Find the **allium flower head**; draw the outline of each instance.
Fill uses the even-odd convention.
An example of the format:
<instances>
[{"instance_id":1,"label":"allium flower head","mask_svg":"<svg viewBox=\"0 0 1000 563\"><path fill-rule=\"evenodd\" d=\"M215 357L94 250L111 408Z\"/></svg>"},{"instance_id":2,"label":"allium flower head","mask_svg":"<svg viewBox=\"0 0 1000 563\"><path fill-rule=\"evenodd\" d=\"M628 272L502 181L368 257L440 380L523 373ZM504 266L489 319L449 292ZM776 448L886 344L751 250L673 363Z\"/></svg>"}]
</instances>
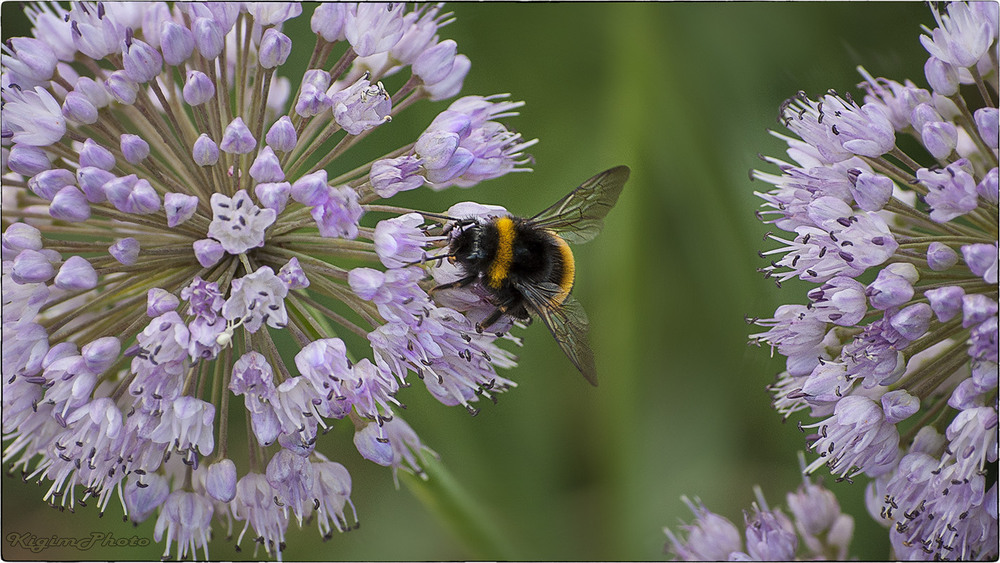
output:
<instances>
[{"instance_id":1,"label":"allium flower head","mask_svg":"<svg viewBox=\"0 0 1000 563\"><path fill-rule=\"evenodd\" d=\"M780 246L761 255L776 257L761 272L779 282L795 278L814 284L805 305L783 304L770 319L753 319L768 330L751 336L786 357L787 368L771 388L776 408L785 416L804 410L817 420L800 426L813 432L807 440L819 457L805 468L809 473L824 465L842 479L868 475L872 516L889 526L896 558L997 558L995 477L997 459L998 283L998 221L997 4L956 2L932 11L938 26L919 38L931 57L925 67L928 89L862 73L863 99L830 93L815 101L801 92L781 107L780 122L797 137L787 137L789 161L768 157L763 160L779 168L779 175L755 170L754 177L771 185L758 217L789 234L768 236ZM929 447L925 436L940 436L939 446Z\"/></svg>"},{"instance_id":2,"label":"allium flower head","mask_svg":"<svg viewBox=\"0 0 1000 563\"><path fill-rule=\"evenodd\" d=\"M440 403L467 407L515 385L495 370L514 366L514 357L473 324L486 301L470 289L454 291L448 308L428 296L430 266L448 250L447 221L379 200L422 187L468 186L526 168L528 142L502 124L521 104L499 96L467 96L450 103L418 138L397 139L396 149L366 164L351 151L375 129L390 130L411 104L454 97L472 63L437 32L454 19L439 6L409 8L403 4L324 4L311 11L312 37L291 37L282 31L284 22L303 13L297 3L106 3L76 2L68 10L53 3L27 7L35 37L8 40L2 54L3 180L3 461L45 485L44 501L69 509L94 496L102 514L115 496L134 523L152 517L166 556L208 555L213 521L235 523L261 548L280 559L289 523L315 520L324 536L356 526L349 473L318 451L320 429L351 424L359 453L379 465L422 475L423 442L398 413L398 392L419 380ZM294 49L315 49L308 69L286 69ZM339 336L352 332L371 346L350 351ZM248 434L250 452L234 450L228 438L236 433ZM300 84L290 84L285 74L304 74Z\"/></svg>"},{"instance_id":3,"label":"allium flower head","mask_svg":"<svg viewBox=\"0 0 1000 563\"><path fill-rule=\"evenodd\" d=\"M685 497L681 498L696 516L695 523L680 526L687 536L680 537L668 528L663 529L669 540L666 549L682 561L769 561L846 559L849 545L853 532L853 518L842 513L833 493L819 484L813 483L806 477L802 486L796 491L787 495L790 518L780 509L770 509L759 487L754 488L757 500L749 511L744 511L745 526L742 531L727 518L711 512L697 499L693 502Z\"/></svg>"}]
</instances>

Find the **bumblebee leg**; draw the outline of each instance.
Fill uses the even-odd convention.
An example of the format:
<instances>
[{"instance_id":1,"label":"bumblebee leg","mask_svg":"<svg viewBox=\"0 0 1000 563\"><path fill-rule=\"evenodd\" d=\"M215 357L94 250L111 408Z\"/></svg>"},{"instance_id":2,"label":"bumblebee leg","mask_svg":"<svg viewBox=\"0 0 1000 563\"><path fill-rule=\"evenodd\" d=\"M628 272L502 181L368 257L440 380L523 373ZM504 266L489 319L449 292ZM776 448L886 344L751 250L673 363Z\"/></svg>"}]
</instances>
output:
<instances>
[{"instance_id":1,"label":"bumblebee leg","mask_svg":"<svg viewBox=\"0 0 1000 563\"><path fill-rule=\"evenodd\" d=\"M523 302L517 305L517 306L507 310L508 314L509 314L516 319L523 322L530 323L532 318L532 316L528 309L525 306Z\"/></svg>"},{"instance_id":2,"label":"bumblebee leg","mask_svg":"<svg viewBox=\"0 0 1000 563\"><path fill-rule=\"evenodd\" d=\"M474 219L468 218L458 220L444 226L442 231L442 235L446 235L450 234L452 230L457 229L462 229L467 226L474 224L477 221Z\"/></svg>"},{"instance_id":3,"label":"bumblebee leg","mask_svg":"<svg viewBox=\"0 0 1000 563\"><path fill-rule=\"evenodd\" d=\"M437 291L446 289L466 287L477 279L477 275L470 275L455 281L439 285L430 289L427 293L432 294Z\"/></svg>"},{"instance_id":4,"label":"bumblebee leg","mask_svg":"<svg viewBox=\"0 0 1000 563\"><path fill-rule=\"evenodd\" d=\"M481 322L476 323L476 329L478 333L483 333L486 328L488 328L498 321L505 311L497 307L492 314Z\"/></svg>"}]
</instances>

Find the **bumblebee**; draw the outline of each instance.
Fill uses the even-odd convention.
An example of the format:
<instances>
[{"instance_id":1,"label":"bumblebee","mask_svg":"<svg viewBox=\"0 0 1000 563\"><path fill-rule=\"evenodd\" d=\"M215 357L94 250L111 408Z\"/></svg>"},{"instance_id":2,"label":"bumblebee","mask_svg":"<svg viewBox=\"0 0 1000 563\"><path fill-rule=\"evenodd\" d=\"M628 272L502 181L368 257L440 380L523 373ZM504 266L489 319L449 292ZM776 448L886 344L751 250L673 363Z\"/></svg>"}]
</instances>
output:
<instances>
[{"instance_id":1,"label":"bumblebee","mask_svg":"<svg viewBox=\"0 0 1000 563\"><path fill-rule=\"evenodd\" d=\"M618 166L592 177L551 206L530 218L504 216L461 219L452 225L450 248L447 257L459 265L464 275L458 280L435 287L433 291L478 284L485 290L496 309L485 319L477 324L477 330L484 331L505 316L529 322L532 314L538 316L550 331L563 351L589 383L596 386L597 380L593 354L588 342L588 319L582 306L571 294L575 277L575 260L568 243L578 244L591 240L600 232L604 218L615 204L630 173L628 166Z\"/></svg>"}]
</instances>

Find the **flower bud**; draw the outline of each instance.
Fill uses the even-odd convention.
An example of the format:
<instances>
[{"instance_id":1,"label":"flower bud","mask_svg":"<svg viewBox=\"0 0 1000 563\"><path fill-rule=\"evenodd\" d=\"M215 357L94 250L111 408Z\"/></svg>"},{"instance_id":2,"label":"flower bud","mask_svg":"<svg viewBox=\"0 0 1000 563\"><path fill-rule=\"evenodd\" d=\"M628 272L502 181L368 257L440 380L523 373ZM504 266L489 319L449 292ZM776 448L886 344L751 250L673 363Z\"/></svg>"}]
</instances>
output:
<instances>
[{"instance_id":1,"label":"flower bud","mask_svg":"<svg viewBox=\"0 0 1000 563\"><path fill-rule=\"evenodd\" d=\"M423 89L428 93L430 101L438 101L447 99L456 95L460 92L466 77L471 67L471 61L465 54L458 54L455 58L452 66L447 76L441 80L433 84L423 86Z\"/></svg>"},{"instance_id":2,"label":"flower bud","mask_svg":"<svg viewBox=\"0 0 1000 563\"><path fill-rule=\"evenodd\" d=\"M1000 183L998 183L998 168L995 167L990 170L976 187L977 194L985 200L996 205L1000 199Z\"/></svg>"},{"instance_id":3,"label":"flower bud","mask_svg":"<svg viewBox=\"0 0 1000 563\"><path fill-rule=\"evenodd\" d=\"M379 197L388 198L402 191L412 190L421 186L425 183L425 178L419 174L422 162L419 158L412 156L404 156L393 159L384 159L373 162L369 176L369 180L375 192Z\"/></svg>"},{"instance_id":4,"label":"flower bud","mask_svg":"<svg viewBox=\"0 0 1000 563\"><path fill-rule=\"evenodd\" d=\"M126 160L132 164L138 164L144 160L150 153L150 148L147 142L137 135L131 134L122 134L120 143L122 152Z\"/></svg>"},{"instance_id":5,"label":"flower bud","mask_svg":"<svg viewBox=\"0 0 1000 563\"><path fill-rule=\"evenodd\" d=\"M263 34L260 44L258 56L258 61L261 67L267 69L271 69L281 65L286 61L291 51L292 45L291 39L274 28L268 28Z\"/></svg>"},{"instance_id":6,"label":"flower bud","mask_svg":"<svg viewBox=\"0 0 1000 563\"><path fill-rule=\"evenodd\" d=\"M302 289L308 287L310 283L299 263L297 257L292 257L279 271L278 275L279 279L287 285L289 290Z\"/></svg>"},{"instance_id":7,"label":"flower bud","mask_svg":"<svg viewBox=\"0 0 1000 563\"><path fill-rule=\"evenodd\" d=\"M225 251L221 243L213 239L206 238L194 242L193 246L196 258L203 267L210 267L217 263L224 255Z\"/></svg>"},{"instance_id":8,"label":"flower bud","mask_svg":"<svg viewBox=\"0 0 1000 563\"><path fill-rule=\"evenodd\" d=\"M35 175L28 182L28 186L34 194L44 199L51 201L57 192L66 186L76 184L76 179L72 172L68 170L59 168L46 170Z\"/></svg>"},{"instance_id":9,"label":"flower bud","mask_svg":"<svg viewBox=\"0 0 1000 563\"><path fill-rule=\"evenodd\" d=\"M10 224L2 235L2 247L4 251L4 260L13 259L6 256L9 251L13 256L27 249L39 251L42 247L41 232L35 227L27 224L18 222Z\"/></svg>"},{"instance_id":10,"label":"flower bud","mask_svg":"<svg viewBox=\"0 0 1000 563\"><path fill-rule=\"evenodd\" d=\"M191 70L187 74L186 80L182 91L185 102L192 106L197 106L205 103L212 99L215 94L215 88L211 79L205 74L199 71Z\"/></svg>"},{"instance_id":11,"label":"flower bud","mask_svg":"<svg viewBox=\"0 0 1000 563\"><path fill-rule=\"evenodd\" d=\"M174 227L190 219L195 213L199 200L197 196L186 194L170 192L164 195L164 206L167 218L168 227Z\"/></svg>"},{"instance_id":12,"label":"flower bud","mask_svg":"<svg viewBox=\"0 0 1000 563\"><path fill-rule=\"evenodd\" d=\"M901 263L894 263L881 270L876 278L868 287L866 294L872 307L880 310L884 310L904 304L912 298L914 293L913 285L916 281L917 274L915 269L911 264Z\"/></svg>"},{"instance_id":13,"label":"flower bud","mask_svg":"<svg viewBox=\"0 0 1000 563\"><path fill-rule=\"evenodd\" d=\"M246 154L252 151L256 145L256 141L248 128L243 121L241 117L236 117L226 128L219 148L223 151L230 154Z\"/></svg>"},{"instance_id":14,"label":"flower bud","mask_svg":"<svg viewBox=\"0 0 1000 563\"><path fill-rule=\"evenodd\" d=\"M161 288L150 288L147 293L147 305L146 314L151 318L155 318L170 311L176 310L180 303L177 296Z\"/></svg>"},{"instance_id":15,"label":"flower bud","mask_svg":"<svg viewBox=\"0 0 1000 563\"><path fill-rule=\"evenodd\" d=\"M68 258L61 266L58 273L55 278L54 283L58 288L66 290L75 291L91 289L97 286L98 277L96 272L91 264L86 259L75 255Z\"/></svg>"},{"instance_id":16,"label":"flower bud","mask_svg":"<svg viewBox=\"0 0 1000 563\"><path fill-rule=\"evenodd\" d=\"M968 328L978 325L988 319L997 315L998 309L998 302L983 294L967 294L962 297L963 327Z\"/></svg>"},{"instance_id":17,"label":"flower bud","mask_svg":"<svg viewBox=\"0 0 1000 563\"><path fill-rule=\"evenodd\" d=\"M330 103L326 93L330 86L331 79L328 72L318 69L309 69L304 74L299 96L295 105L295 113L304 117L318 115L330 107Z\"/></svg>"},{"instance_id":18,"label":"flower bud","mask_svg":"<svg viewBox=\"0 0 1000 563\"><path fill-rule=\"evenodd\" d=\"M14 37L8 40L7 44L13 56L9 57L4 53L4 66L12 72L38 82L43 82L52 78L58 59L52 49L45 41L29 37Z\"/></svg>"},{"instance_id":19,"label":"flower bud","mask_svg":"<svg viewBox=\"0 0 1000 563\"><path fill-rule=\"evenodd\" d=\"M74 91L86 96L89 101L98 109L104 108L111 103L112 98L104 83L96 81L89 77L84 76L77 79L75 86Z\"/></svg>"},{"instance_id":20,"label":"flower bud","mask_svg":"<svg viewBox=\"0 0 1000 563\"><path fill-rule=\"evenodd\" d=\"M98 110L85 95L75 91L72 91L67 94L62 106L63 115L72 120L82 124L91 124L96 122L98 118Z\"/></svg>"},{"instance_id":21,"label":"flower bud","mask_svg":"<svg viewBox=\"0 0 1000 563\"><path fill-rule=\"evenodd\" d=\"M18 174L30 177L51 168L51 162L43 149L34 146L23 144L15 144L10 150L7 160L7 165L10 170Z\"/></svg>"},{"instance_id":22,"label":"flower bud","mask_svg":"<svg viewBox=\"0 0 1000 563\"><path fill-rule=\"evenodd\" d=\"M346 16L344 31L345 36L359 57L366 57L374 54L386 52L394 46L403 35L403 4L392 5L360 3L355 11L349 10Z\"/></svg>"},{"instance_id":23,"label":"flower bud","mask_svg":"<svg viewBox=\"0 0 1000 563\"><path fill-rule=\"evenodd\" d=\"M203 17L197 17L192 24L192 32L194 39L195 45L201 55L208 60L213 60L220 55L225 45L224 33L217 22L211 19Z\"/></svg>"},{"instance_id":24,"label":"flower bud","mask_svg":"<svg viewBox=\"0 0 1000 563\"><path fill-rule=\"evenodd\" d=\"M207 472L205 485L207 493L216 500L225 503L229 502L235 498L236 492L237 470L234 462L227 458L223 458L209 466Z\"/></svg>"},{"instance_id":25,"label":"flower bud","mask_svg":"<svg viewBox=\"0 0 1000 563\"><path fill-rule=\"evenodd\" d=\"M962 298L965 293L961 287L957 286L947 286L925 291L924 295L927 297L929 303L937 318L941 322L945 322L953 318L961 311L962 303Z\"/></svg>"},{"instance_id":26,"label":"flower bud","mask_svg":"<svg viewBox=\"0 0 1000 563\"><path fill-rule=\"evenodd\" d=\"M117 361L121 348L121 344L117 337L107 336L95 340L83 346L81 350L87 369L96 374L99 375L108 369Z\"/></svg>"},{"instance_id":27,"label":"flower bud","mask_svg":"<svg viewBox=\"0 0 1000 563\"><path fill-rule=\"evenodd\" d=\"M70 222L81 222L87 220L90 216L90 208L86 198L83 193L75 186L65 186L55 194L49 206L49 213L53 218Z\"/></svg>"},{"instance_id":28,"label":"flower bud","mask_svg":"<svg viewBox=\"0 0 1000 563\"><path fill-rule=\"evenodd\" d=\"M94 167L108 171L112 170L116 163L115 158L110 151L89 138L84 141L83 146L80 152L79 163L80 167Z\"/></svg>"},{"instance_id":29,"label":"flower bud","mask_svg":"<svg viewBox=\"0 0 1000 563\"><path fill-rule=\"evenodd\" d=\"M260 152L249 169L249 173L252 178L258 182L279 182L285 179L285 175L281 168L279 161L271 147L265 146Z\"/></svg>"},{"instance_id":30,"label":"flower bud","mask_svg":"<svg viewBox=\"0 0 1000 563\"><path fill-rule=\"evenodd\" d=\"M349 7L345 4L337 2L320 3L314 12L310 23L312 31L323 38L326 42L333 42L340 41L345 39L344 30L344 25Z\"/></svg>"},{"instance_id":31,"label":"flower bud","mask_svg":"<svg viewBox=\"0 0 1000 563\"><path fill-rule=\"evenodd\" d=\"M297 142L297 135L289 117L287 116L282 116L272 125L265 137L267 145L275 151L286 152L291 151L295 146Z\"/></svg>"},{"instance_id":32,"label":"flower bud","mask_svg":"<svg viewBox=\"0 0 1000 563\"><path fill-rule=\"evenodd\" d=\"M414 146L414 151L420 158L424 167L428 170L435 170L447 166L459 146L460 138L458 134L452 132L440 130L432 130L426 132L419 137Z\"/></svg>"},{"instance_id":33,"label":"flower bud","mask_svg":"<svg viewBox=\"0 0 1000 563\"><path fill-rule=\"evenodd\" d=\"M989 148L997 149L1000 144L1000 111L996 108L988 108L977 109L974 115L974 119L980 136Z\"/></svg>"},{"instance_id":34,"label":"flower bud","mask_svg":"<svg viewBox=\"0 0 1000 563\"><path fill-rule=\"evenodd\" d=\"M422 80L425 85L430 85L438 83L448 77L454 65L457 49L457 43L453 40L447 39L424 51L417 57L412 66L413 73Z\"/></svg>"},{"instance_id":35,"label":"flower bud","mask_svg":"<svg viewBox=\"0 0 1000 563\"><path fill-rule=\"evenodd\" d=\"M285 208L291 192L291 184L288 182L273 182L271 183L260 183L255 186L254 191L258 199L264 207L272 209L277 213L281 213Z\"/></svg>"},{"instance_id":36,"label":"flower bud","mask_svg":"<svg viewBox=\"0 0 1000 563\"><path fill-rule=\"evenodd\" d=\"M103 185L116 178L112 173L100 168L92 167L83 167L78 169L76 178L80 188L82 189L88 201L92 203L101 203L107 200Z\"/></svg>"},{"instance_id":37,"label":"flower bud","mask_svg":"<svg viewBox=\"0 0 1000 563\"><path fill-rule=\"evenodd\" d=\"M959 78L957 70L954 66L944 62L934 56L930 56L924 66L925 76L927 79L928 83L935 92L943 96L952 96L958 91L959 83Z\"/></svg>"},{"instance_id":38,"label":"flower bud","mask_svg":"<svg viewBox=\"0 0 1000 563\"><path fill-rule=\"evenodd\" d=\"M120 263L124 265L131 265L135 264L138 258L140 250L140 243L134 238L128 237L115 241L109 248L109 253Z\"/></svg>"},{"instance_id":39,"label":"flower bud","mask_svg":"<svg viewBox=\"0 0 1000 563\"><path fill-rule=\"evenodd\" d=\"M126 105L130 105L134 104L137 98L139 88L136 82L122 70L118 70L111 73L105 81L105 85L112 96L116 101Z\"/></svg>"},{"instance_id":40,"label":"flower bud","mask_svg":"<svg viewBox=\"0 0 1000 563\"><path fill-rule=\"evenodd\" d=\"M127 76L137 83L144 84L156 78L162 70L163 59L159 52L148 44L128 35L122 43L122 54L124 70Z\"/></svg>"},{"instance_id":41,"label":"flower bud","mask_svg":"<svg viewBox=\"0 0 1000 563\"><path fill-rule=\"evenodd\" d=\"M40 283L50 280L55 274L55 269L47 256L40 251L26 249L19 253L13 262L10 274L13 281L20 284L36 283Z\"/></svg>"},{"instance_id":42,"label":"flower bud","mask_svg":"<svg viewBox=\"0 0 1000 563\"><path fill-rule=\"evenodd\" d=\"M291 187L291 197L297 202L310 207L320 205L326 201L327 197L327 174L326 170L322 169L313 173L305 175L294 182Z\"/></svg>"},{"instance_id":43,"label":"flower bud","mask_svg":"<svg viewBox=\"0 0 1000 563\"><path fill-rule=\"evenodd\" d=\"M856 202L861 209L867 211L879 211L887 204L892 195L894 185L891 179L883 175L861 170L855 175L849 173L848 177L852 180L851 193L854 197Z\"/></svg>"},{"instance_id":44,"label":"flower bud","mask_svg":"<svg viewBox=\"0 0 1000 563\"><path fill-rule=\"evenodd\" d=\"M462 147L458 147L455 151L452 157L444 167L427 171L426 177L432 188L436 184L441 184L460 176L468 170L475 160L475 156L472 152Z\"/></svg>"},{"instance_id":45,"label":"flower bud","mask_svg":"<svg viewBox=\"0 0 1000 563\"><path fill-rule=\"evenodd\" d=\"M912 127L917 131L921 131L926 123L939 122L943 121L942 117L930 103L923 103L916 106L911 113L910 120Z\"/></svg>"},{"instance_id":46,"label":"flower bud","mask_svg":"<svg viewBox=\"0 0 1000 563\"><path fill-rule=\"evenodd\" d=\"M924 146L936 159L944 159L950 155L956 148L958 140L958 131L954 124L947 122L942 122L929 122L924 125L921 130L921 135Z\"/></svg>"},{"instance_id":47,"label":"flower bud","mask_svg":"<svg viewBox=\"0 0 1000 563\"><path fill-rule=\"evenodd\" d=\"M958 262L958 254L950 247L938 241L934 241L928 246L927 255L928 266L935 271L944 271L949 269Z\"/></svg>"},{"instance_id":48,"label":"flower bud","mask_svg":"<svg viewBox=\"0 0 1000 563\"><path fill-rule=\"evenodd\" d=\"M915 340L924 334L927 330L933 314L930 306L925 303L917 303L906 307L890 318L890 325L905 338L909 340Z\"/></svg>"},{"instance_id":49,"label":"flower bud","mask_svg":"<svg viewBox=\"0 0 1000 563\"><path fill-rule=\"evenodd\" d=\"M194 37L193 33L186 27L168 19L164 19L160 27L160 36L161 46L163 53L163 59L169 66L178 66L191 57L195 46Z\"/></svg>"},{"instance_id":50,"label":"flower bud","mask_svg":"<svg viewBox=\"0 0 1000 563\"><path fill-rule=\"evenodd\" d=\"M220 155L218 146L215 143L207 134L202 133L195 142L192 150L194 162L200 166L211 166L217 163Z\"/></svg>"},{"instance_id":51,"label":"flower bud","mask_svg":"<svg viewBox=\"0 0 1000 563\"><path fill-rule=\"evenodd\" d=\"M993 285L998 284L998 247L997 243L976 243L978 244L965 245L960 248L965 261L972 273L983 278L986 283Z\"/></svg>"},{"instance_id":52,"label":"flower bud","mask_svg":"<svg viewBox=\"0 0 1000 563\"><path fill-rule=\"evenodd\" d=\"M170 487L165 477L151 472L140 476L134 472L130 475L124 489L124 503L128 510L129 518L136 523L143 521L155 512L157 508L161 506L170 494Z\"/></svg>"}]
</instances>

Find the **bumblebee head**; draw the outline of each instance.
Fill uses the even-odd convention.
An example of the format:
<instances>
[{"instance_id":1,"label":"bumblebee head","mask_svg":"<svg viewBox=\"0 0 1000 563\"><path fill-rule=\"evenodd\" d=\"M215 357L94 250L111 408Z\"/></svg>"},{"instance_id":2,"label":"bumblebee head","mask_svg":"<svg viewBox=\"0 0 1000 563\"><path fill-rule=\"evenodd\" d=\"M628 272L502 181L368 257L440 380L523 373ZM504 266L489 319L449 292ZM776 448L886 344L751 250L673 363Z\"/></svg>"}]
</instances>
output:
<instances>
[{"instance_id":1,"label":"bumblebee head","mask_svg":"<svg viewBox=\"0 0 1000 563\"><path fill-rule=\"evenodd\" d=\"M470 218L457 221L451 235L450 254L452 259L464 264L477 262L487 258L481 242L484 233L482 220L477 218Z\"/></svg>"}]
</instances>

